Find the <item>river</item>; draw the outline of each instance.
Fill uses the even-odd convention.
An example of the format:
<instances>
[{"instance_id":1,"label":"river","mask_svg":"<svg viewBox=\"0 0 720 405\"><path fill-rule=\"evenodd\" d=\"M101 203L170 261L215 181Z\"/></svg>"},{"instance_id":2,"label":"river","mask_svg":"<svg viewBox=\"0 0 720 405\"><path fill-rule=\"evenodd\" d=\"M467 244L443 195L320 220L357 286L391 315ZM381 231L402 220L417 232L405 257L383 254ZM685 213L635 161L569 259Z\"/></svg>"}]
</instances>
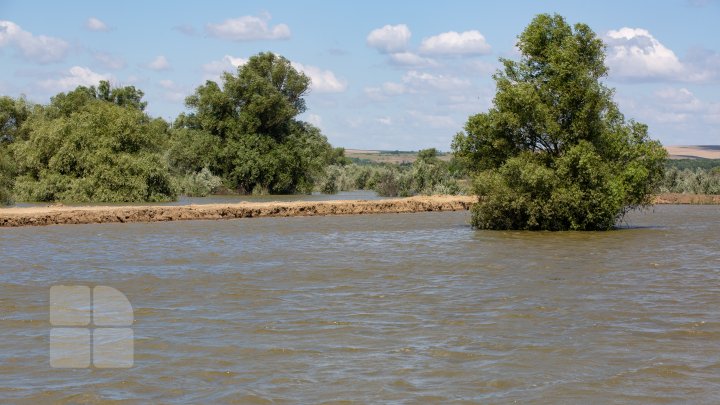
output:
<instances>
[{"instance_id":1,"label":"river","mask_svg":"<svg viewBox=\"0 0 720 405\"><path fill-rule=\"evenodd\" d=\"M720 206L659 206L650 211L629 215L621 230L601 233L496 232L471 230L467 212L250 219L219 221L52 226L0 229L0 402L39 403L97 403L122 399L130 403L317 403L343 401L350 403L526 403L625 403L720 402ZM49 362L49 288L58 285L111 286L126 295L134 309L134 366L126 369L52 368Z\"/></svg>"}]
</instances>

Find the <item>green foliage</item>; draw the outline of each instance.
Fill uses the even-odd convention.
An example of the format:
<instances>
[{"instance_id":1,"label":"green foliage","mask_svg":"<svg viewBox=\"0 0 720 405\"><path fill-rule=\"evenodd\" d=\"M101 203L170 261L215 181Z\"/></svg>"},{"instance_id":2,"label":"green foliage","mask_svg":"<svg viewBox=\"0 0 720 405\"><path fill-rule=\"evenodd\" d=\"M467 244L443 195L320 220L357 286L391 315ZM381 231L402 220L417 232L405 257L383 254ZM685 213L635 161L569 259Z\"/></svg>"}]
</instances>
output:
<instances>
[{"instance_id":1,"label":"green foliage","mask_svg":"<svg viewBox=\"0 0 720 405\"><path fill-rule=\"evenodd\" d=\"M9 205L13 203L13 193L12 193L14 181L15 169L11 156L4 145L0 142L0 206L5 205Z\"/></svg>"},{"instance_id":2,"label":"green foliage","mask_svg":"<svg viewBox=\"0 0 720 405\"><path fill-rule=\"evenodd\" d=\"M687 169L704 169L708 170L720 167L720 159L668 159L666 162L666 168Z\"/></svg>"},{"instance_id":3,"label":"green foliage","mask_svg":"<svg viewBox=\"0 0 720 405\"><path fill-rule=\"evenodd\" d=\"M319 183L319 191L326 193L334 193L340 191L363 190L374 190L381 196L393 197L398 196L402 197L423 194L460 194L464 191L450 171L448 163L435 158L436 154L430 153L417 160L411 165L381 164L377 163L367 164L360 164L334 165L328 167L324 176Z\"/></svg>"},{"instance_id":4,"label":"green foliage","mask_svg":"<svg viewBox=\"0 0 720 405\"><path fill-rule=\"evenodd\" d=\"M317 177L321 176L328 162L344 162L344 151L333 150L318 128L294 118L305 110L304 96L311 80L302 73L295 70L287 59L270 53L262 53L250 58L235 74L224 73L221 86L211 80L196 89L195 93L185 100L191 114L179 116L175 123L169 156L170 162L182 171L196 171L206 167L223 178L230 187L244 193L281 193L310 192Z\"/></svg>"},{"instance_id":5,"label":"green foliage","mask_svg":"<svg viewBox=\"0 0 720 405\"><path fill-rule=\"evenodd\" d=\"M177 187L179 193L189 196L196 197L205 197L215 192L221 188L223 184L221 178L212 174L212 173L208 168L204 168L197 172L188 174L179 179Z\"/></svg>"},{"instance_id":6,"label":"green foliage","mask_svg":"<svg viewBox=\"0 0 720 405\"><path fill-rule=\"evenodd\" d=\"M720 167L714 167L710 169L697 168L693 169L686 168L681 170L675 167L671 167L667 171L663 182L661 186L661 191L665 192L674 193L703 194L720 194Z\"/></svg>"},{"instance_id":7,"label":"green foliage","mask_svg":"<svg viewBox=\"0 0 720 405\"><path fill-rule=\"evenodd\" d=\"M498 90L490 110L470 117L463 133L457 134L453 142L453 149L458 160L455 166L476 174L475 192L481 197L473 209L473 226L486 229L604 230L612 228L628 209L649 205L662 180L666 153L659 143L648 138L646 125L624 119L612 99L612 91L599 80L608 73L604 63L604 45L586 24L570 27L561 16L544 14L536 17L519 37L518 47L522 54L520 61L501 59L505 68L494 75Z\"/></svg>"},{"instance_id":8,"label":"green foliage","mask_svg":"<svg viewBox=\"0 0 720 405\"><path fill-rule=\"evenodd\" d=\"M27 136L27 131L23 129L23 124L27 119L32 111L32 106L22 97L15 99L5 96L0 96L0 144L12 143L17 139L25 139Z\"/></svg>"},{"instance_id":9,"label":"green foliage","mask_svg":"<svg viewBox=\"0 0 720 405\"><path fill-rule=\"evenodd\" d=\"M54 96L49 106L36 108L22 127L28 134L26 140L15 142L11 147L17 162L18 176L15 186L15 192L18 200L33 201L122 202L163 201L174 199L176 194L172 186L167 164L162 155L167 135L167 124L160 119L150 119L142 110L144 103L129 100L143 93L136 91L132 97L108 99L92 96L98 92L92 88L80 87L71 92Z\"/></svg>"},{"instance_id":10,"label":"green foliage","mask_svg":"<svg viewBox=\"0 0 720 405\"><path fill-rule=\"evenodd\" d=\"M69 116L95 100L103 101L123 107L127 107L143 111L147 104L141 100L144 95L142 91L137 89L133 86L129 86L120 88L111 88L109 81L100 81L98 87L92 86L88 87L84 86L79 86L74 90L67 93L61 93L51 98L51 102L44 114L55 118L61 116Z\"/></svg>"}]
</instances>

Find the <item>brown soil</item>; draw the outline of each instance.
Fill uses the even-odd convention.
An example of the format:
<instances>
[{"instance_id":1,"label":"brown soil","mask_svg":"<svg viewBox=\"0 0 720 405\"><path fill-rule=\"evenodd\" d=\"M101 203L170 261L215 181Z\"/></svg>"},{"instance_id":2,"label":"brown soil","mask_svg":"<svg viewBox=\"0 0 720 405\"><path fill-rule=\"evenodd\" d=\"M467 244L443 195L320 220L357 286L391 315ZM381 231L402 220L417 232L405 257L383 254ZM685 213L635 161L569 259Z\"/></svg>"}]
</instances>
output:
<instances>
[{"instance_id":1,"label":"brown soil","mask_svg":"<svg viewBox=\"0 0 720 405\"><path fill-rule=\"evenodd\" d=\"M701 205L720 204L720 195L689 194L669 193L664 193L655 198L655 204L694 204Z\"/></svg>"},{"instance_id":2,"label":"brown soil","mask_svg":"<svg viewBox=\"0 0 720 405\"><path fill-rule=\"evenodd\" d=\"M380 200L346 200L311 202L289 202L218 204L175 206L104 206L74 207L56 206L0 209L0 227L37 226L46 225L170 221L200 219L235 219L239 218L344 215L390 213L406 213L436 211L451 211L468 210L477 199L472 196L419 196L415 197ZM720 195L662 194L655 199L655 204L720 204Z\"/></svg>"},{"instance_id":3,"label":"brown soil","mask_svg":"<svg viewBox=\"0 0 720 405\"><path fill-rule=\"evenodd\" d=\"M204 219L228 219L258 217L314 216L387 213L404 213L434 211L450 211L467 210L477 198L468 196L420 196L408 198L377 200L348 200L313 202L282 202L260 203L218 204L177 206L133 206L111 207L107 206L73 207L54 206L23 208L8 208L0 209L0 227L10 227L39 225L132 222L147 222Z\"/></svg>"}]
</instances>

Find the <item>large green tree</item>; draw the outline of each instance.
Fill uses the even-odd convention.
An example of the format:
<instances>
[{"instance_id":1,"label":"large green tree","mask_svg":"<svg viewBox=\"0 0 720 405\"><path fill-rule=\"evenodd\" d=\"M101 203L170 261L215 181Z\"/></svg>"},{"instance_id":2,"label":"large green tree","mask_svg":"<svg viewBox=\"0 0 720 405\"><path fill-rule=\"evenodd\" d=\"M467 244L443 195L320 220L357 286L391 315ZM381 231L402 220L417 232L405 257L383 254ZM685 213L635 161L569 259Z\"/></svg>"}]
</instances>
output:
<instances>
[{"instance_id":1,"label":"large green tree","mask_svg":"<svg viewBox=\"0 0 720 405\"><path fill-rule=\"evenodd\" d=\"M311 82L307 76L293 68L288 60L272 53L261 53L252 57L233 74L224 73L221 85L209 80L186 99L190 114L181 114L175 122L170 158L173 165L185 171L196 172L204 167L221 176L231 188L244 192L290 193L311 191L316 176L322 172L333 152L326 139L317 128L295 118L306 110L304 98Z\"/></svg>"},{"instance_id":2,"label":"large green tree","mask_svg":"<svg viewBox=\"0 0 720 405\"><path fill-rule=\"evenodd\" d=\"M519 38L517 45L522 55L519 61L500 59L505 67L494 75L497 91L490 111L469 117L464 133L457 134L452 145L455 154L476 177L474 186L480 200L473 208L472 222L475 227L487 229L602 230L612 228L628 210L652 204L652 197L663 177L663 163L667 155L660 143L649 138L646 125L625 119L612 99L613 91L601 82L608 72L604 62L604 44L586 24L568 25L560 15L537 15Z\"/></svg>"},{"instance_id":3,"label":"large green tree","mask_svg":"<svg viewBox=\"0 0 720 405\"><path fill-rule=\"evenodd\" d=\"M111 89L109 83L101 82L97 88L80 86L73 91L56 95L47 106L37 106L22 125L23 138L17 140L10 146L16 161L18 176L15 182L15 193L18 200L41 201L118 202L162 201L174 199L175 193L163 153L168 138L168 125L162 119L152 119L143 112L142 92L132 87Z\"/></svg>"},{"instance_id":4,"label":"large green tree","mask_svg":"<svg viewBox=\"0 0 720 405\"><path fill-rule=\"evenodd\" d=\"M16 166L10 150L12 144L17 140L25 139L27 135L23 125L32 111L32 106L22 97L15 99L5 96L0 96L0 205L7 205L13 203L13 189L16 171Z\"/></svg>"}]
</instances>

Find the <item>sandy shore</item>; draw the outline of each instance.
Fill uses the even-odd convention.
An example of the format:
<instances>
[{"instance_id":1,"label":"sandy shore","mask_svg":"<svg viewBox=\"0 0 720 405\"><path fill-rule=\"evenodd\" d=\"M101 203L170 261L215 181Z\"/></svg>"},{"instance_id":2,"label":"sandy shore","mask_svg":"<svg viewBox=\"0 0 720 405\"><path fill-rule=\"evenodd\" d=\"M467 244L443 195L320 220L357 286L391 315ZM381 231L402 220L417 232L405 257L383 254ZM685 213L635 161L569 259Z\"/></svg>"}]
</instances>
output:
<instances>
[{"instance_id":1,"label":"sandy shore","mask_svg":"<svg viewBox=\"0 0 720 405\"><path fill-rule=\"evenodd\" d=\"M434 211L455 211L468 209L477 198L469 196L420 196L416 197L379 200L351 200L292 202L275 202L195 205L175 206L106 206L72 207L57 206L20 208L0 208L0 227L9 227L41 225L142 222L150 222L201 219L227 219L263 217L315 216L386 213L404 213Z\"/></svg>"},{"instance_id":2,"label":"sandy shore","mask_svg":"<svg viewBox=\"0 0 720 405\"><path fill-rule=\"evenodd\" d=\"M315 216L390 213L405 213L435 211L449 211L468 210L477 199L472 196L419 196L415 197L379 200L342 200L328 201L240 203L174 206L99 206L77 207L56 206L20 208L0 208L0 227L37 226L46 225L173 221L199 219L229 219L263 217ZM720 204L720 195L661 194L656 200L656 204Z\"/></svg>"}]
</instances>

